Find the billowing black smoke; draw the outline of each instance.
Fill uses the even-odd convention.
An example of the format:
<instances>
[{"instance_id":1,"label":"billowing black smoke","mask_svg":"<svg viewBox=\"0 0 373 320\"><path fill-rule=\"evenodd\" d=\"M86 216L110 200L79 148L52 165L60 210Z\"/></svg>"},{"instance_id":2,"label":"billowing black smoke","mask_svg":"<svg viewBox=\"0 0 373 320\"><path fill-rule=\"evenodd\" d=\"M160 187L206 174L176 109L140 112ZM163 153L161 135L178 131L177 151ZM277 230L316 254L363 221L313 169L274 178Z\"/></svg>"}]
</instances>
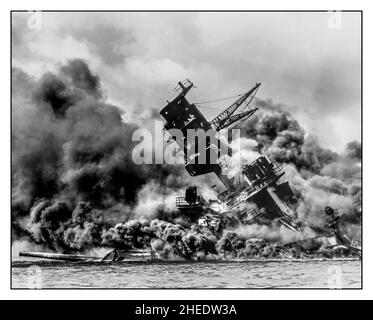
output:
<instances>
[{"instance_id":1,"label":"billowing black smoke","mask_svg":"<svg viewBox=\"0 0 373 320\"><path fill-rule=\"evenodd\" d=\"M339 155L331 150L324 148L320 146L316 137L306 134L305 130L293 116L285 108L282 104L276 105L269 100L265 101L260 100L257 102L261 110L248 120L237 125L246 137L256 140L258 144L256 148L258 152L266 154L271 160L281 162L290 163L296 166L298 170L306 170L315 173L320 173L322 167L339 159Z\"/></svg>"},{"instance_id":2,"label":"billowing black smoke","mask_svg":"<svg viewBox=\"0 0 373 320\"><path fill-rule=\"evenodd\" d=\"M71 205L73 201L90 201L96 205L106 207L119 202L132 202L135 198L137 189L143 184L149 172L143 167L134 166L131 160L131 135L136 126L132 124L123 123L121 114L118 108L103 102L98 78L92 75L85 63L79 60L75 60L60 69L59 74L46 74L38 82L28 81L32 91L27 100L15 99L13 106L13 143L12 147L13 163L13 205L19 208L16 214L26 214L35 199L44 197L48 198L55 197L61 198ZM22 71L15 70L13 76L16 81ZM22 86L14 86L14 90L23 90ZM23 93L13 92L15 96Z\"/></svg>"},{"instance_id":3,"label":"billowing black smoke","mask_svg":"<svg viewBox=\"0 0 373 320\"><path fill-rule=\"evenodd\" d=\"M26 236L38 243L44 243L54 248L79 249L99 243L102 229L110 227L121 221L126 221L134 216L133 208L138 201L137 196L139 192L146 184L154 180L159 186L165 182L163 177L174 174L182 178L181 168L175 167L145 165L143 166L134 164L131 153L133 148L132 135L137 126L123 121L123 112L113 105L106 103L103 96L99 78L92 73L85 62L81 60L73 60L54 73L47 73L39 80L35 80L19 69L13 69L12 150L12 213L13 235L15 239Z\"/></svg>"},{"instance_id":4,"label":"billowing black smoke","mask_svg":"<svg viewBox=\"0 0 373 320\"><path fill-rule=\"evenodd\" d=\"M263 154L273 161L285 164L285 179L289 180L298 201L296 208L297 219L315 227L323 226L323 210L327 205L339 210L347 224L356 223L354 230L358 230L361 222L361 213L357 204L361 198L361 143L355 141L348 143L345 150L341 155L321 146L316 137L308 133L283 105L273 103L269 100L265 101L257 99L257 105L261 108L259 112L246 121L239 123L236 127L241 129L241 134L254 141L250 143L246 143L247 147L251 145L252 150ZM353 235L360 239L360 231Z\"/></svg>"},{"instance_id":5,"label":"billowing black smoke","mask_svg":"<svg viewBox=\"0 0 373 320\"><path fill-rule=\"evenodd\" d=\"M138 165L133 162L131 153L135 143L132 139L132 133L138 128L138 124L124 121L124 110L106 102L104 92L99 79L83 60L72 60L53 73L47 73L39 79L34 79L19 69L13 69L12 142L12 232L14 241L21 239L61 252L80 251L95 247L138 248L151 248L165 257L214 257L219 255L255 257L259 255L274 257L282 255L280 245L257 243L252 242L251 238L260 237L269 242L278 243L281 239L294 240L284 228L273 230L268 227L253 225L241 230L228 230L219 236L175 214L175 196L191 182L200 186L202 193L207 193L206 184L190 178L182 166L152 165ZM358 233L360 222L353 203L361 194L360 179L361 145L357 142L348 143L345 153L340 155L321 147L283 107L274 106L271 102L261 101L261 112L239 125L246 139L253 139L254 150L267 155L270 159L287 164L286 172L299 202L296 209L298 219L316 226L320 224L320 214L326 205L338 204L345 208L345 219L353 223L352 232Z\"/></svg>"}]
</instances>

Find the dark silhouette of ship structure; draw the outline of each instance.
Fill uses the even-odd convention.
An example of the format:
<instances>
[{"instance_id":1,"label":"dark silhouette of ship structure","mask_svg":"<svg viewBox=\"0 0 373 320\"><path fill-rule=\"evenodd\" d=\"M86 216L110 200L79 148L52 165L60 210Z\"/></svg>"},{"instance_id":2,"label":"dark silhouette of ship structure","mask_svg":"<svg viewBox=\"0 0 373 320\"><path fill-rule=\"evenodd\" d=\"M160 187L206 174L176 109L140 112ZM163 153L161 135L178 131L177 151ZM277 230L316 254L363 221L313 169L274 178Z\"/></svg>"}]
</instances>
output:
<instances>
[{"instance_id":1,"label":"dark silhouette of ship structure","mask_svg":"<svg viewBox=\"0 0 373 320\"><path fill-rule=\"evenodd\" d=\"M185 195L176 198L176 206L181 213L200 226L208 228L218 234L223 231L225 227L240 224L246 225L258 222L269 224L275 220L295 232L301 233L303 227L300 223L294 221L295 215L292 206L297 202L288 182L278 182L285 173L282 164L275 163L262 154L253 162L244 164L239 170L237 175L239 179L234 179L225 168L231 163L232 150L228 142L218 137L218 132L223 129L228 128L238 121L251 117L258 109L249 106L261 84L259 83L242 95L232 104L211 121L207 121L196 103L190 103L186 98L186 94L193 88L193 83L189 80L183 80L175 89L179 94L159 112L166 121L164 127L170 134L172 138L184 152L185 169L192 176L197 176L214 173L225 189L218 193L217 199L208 201L199 193L196 186L190 186L185 191ZM362 252L360 248L354 244L354 240L349 238L342 226L339 211L326 206L324 214L326 230L320 236L306 239L284 245L284 247L299 249L311 253L321 247L332 248L333 250ZM150 247L149 249L113 250L102 257L42 252L32 252L22 251L18 254L24 257L75 262L85 262L98 263L147 260L151 261L159 259ZM188 133L191 129L198 132L193 140L188 139ZM236 113L240 106L245 103L244 111ZM182 135L173 136L176 128ZM204 156L200 151L201 147L206 151ZM211 135L204 135L207 130Z\"/></svg>"},{"instance_id":2,"label":"dark silhouette of ship structure","mask_svg":"<svg viewBox=\"0 0 373 320\"><path fill-rule=\"evenodd\" d=\"M219 139L218 131L228 128L236 122L251 117L258 109L250 106L261 84L257 83L253 88L243 94L232 104L212 120L208 121L199 109L198 105L187 101L186 94L193 88L193 83L189 80L185 80L176 87L178 95L163 108L160 113L166 121L164 128L172 134L172 130L177 129L183 133L182 138L173 138L184 153L185 167L190 176L197 176L209 173L214 173L226 189L219 193L217 201L206 201L198 192L197 187L193 186L186 189L185 196L176 198L176 206L183 214L188 216L192 219L197 219L201 225L213 225L215 219L211 218L211 212L222 213L227 217L238 218L242 224L249 224L259 219L270 220L276 219L285 226L297 232L302 228L293 221L294 213L290 205L294 199L293 194L288 182L278 183L279 179L285 174L282 164L273 163L265 156L261 156L251 163L243 165L238 174L241 178L239 183L235 183L235 179L224 173L224 165L231 162L232 150L225 140ZM200 133L195 140L188 139L187 134L190 129L196 130ZM218 137L211 143L211 132ZM201 152L205 152L203 161L199 161ZM244 111L236 112L245 103ZM202 145L200 139L206 139ZM208 130L210 135L203 135ZM217 206L220 210L214 210ZM206 211L209 215L205 215Z\"/></svg>"},{"instance_id":3,"label":"dark silhouette of ship structure","mask_svg":"<svg viewBox=\"0 0 373 320\"><path fill-rule=\"evenodd\" d=\"M291 243L286 244L283 248L293 248L307 252L313 252L317 250L322 247L327 248L331 248L334 252L347 253L352 251L356 253L361 254L361 247L356 243L354 239L351 239L345 230L341 222L341 216L338 210L328 206L324 208L324 213L325 231L322 235L315 237L311 238L307 238L303 240Z\"/></svg>"},{"instance_id":4,"label":"dark silhouette of ship structure","mask_svg":"<svg viewBox=\"0 0 373 320\"><path fill-rule=\"evenodd\" d=\"M164 127L172 135L172 129L179 129L182 133L182 138L176 138L172 137L184 152L185 167L190 176L197 176L209 173L214 173L226 189L218 194L217 200L206 201L195 186L188 187L185 192L185 196L176 197L176 206L181 213L193 220L197 220L200 226L207 227L217 232L222 231L227 225L260 223L269 224L275 220L295 232L301 233L305 226L300 222L295 222L295 213L292 208L297 202L288 181L278 182L285 173L282 164L275 163L262 154L256 160L239 168L238 176L244 178L243 184L239 178L235 184L235 179L224 172L224 165L231 162L232 151L227 141L216 139L211 142L211 135L202 135L205 130L217 136L219 131L229 127L235 123L253 116L259 108L250 106L261 84L257 82L254 87L239 96L237 100L209 122L199 109L201 103L191 103L186 99L186 95L193 87L193 83L189 79L179 82L175 90L179 94L159 112L166 121ZM308 248L326 247L341 250L352 250L360 252L360 247L355 245L342 227L339 213L337 209L326 207L324 212L325 230L320 236L287 244L288 247L303 248L306 252ZM201 132L194 141L187 138L189 128ZM204 140L202 145L206 154L199 162L201 151L199 147L201 135ZM244 110L238 113L235 112L245 103Z\"/></svg>"}]
</instances>

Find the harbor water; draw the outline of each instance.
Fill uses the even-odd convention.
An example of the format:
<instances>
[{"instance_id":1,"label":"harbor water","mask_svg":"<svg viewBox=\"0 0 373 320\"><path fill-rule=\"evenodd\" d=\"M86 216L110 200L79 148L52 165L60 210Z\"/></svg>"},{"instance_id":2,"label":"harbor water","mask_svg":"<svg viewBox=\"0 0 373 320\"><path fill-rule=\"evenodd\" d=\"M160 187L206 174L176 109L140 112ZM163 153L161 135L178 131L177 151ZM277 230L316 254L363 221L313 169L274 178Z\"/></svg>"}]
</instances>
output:
<instances>
[{"instance_id":1,"label":"harbor water","mask_svg":"<svg viewBox=\"0 0 373 320\"><path fill-rule=\"evenodd\" d=\"M135 289L144 288L192 288L197 289L220 288L245 288L249 289L262 288L361 288L361 261L357 260L351 261L330 260L322 261L244 261L222 262L156 262L96 263L70 263L54 261L41 261L19 260L12 263L12 288L33 288L37 289L50 288L131 288Z\"/></svg>"}]
</instances>

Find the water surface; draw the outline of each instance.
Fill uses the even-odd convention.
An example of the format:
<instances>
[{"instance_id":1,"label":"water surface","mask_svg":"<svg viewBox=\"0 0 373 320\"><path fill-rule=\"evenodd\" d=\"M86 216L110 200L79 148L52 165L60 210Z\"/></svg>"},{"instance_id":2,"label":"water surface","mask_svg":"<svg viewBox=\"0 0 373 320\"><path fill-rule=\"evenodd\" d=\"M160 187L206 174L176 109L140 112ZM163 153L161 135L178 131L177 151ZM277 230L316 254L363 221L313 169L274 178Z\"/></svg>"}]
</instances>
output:
<instances>
[{"instance_id":1,"label":"water surface","mask_svg":"<svg viewBox=\"0 0 373 320\"><path fill-rule=\"evenodd\" d=\"M243 262L142 262L110 263L105 264L99 263L71 263L52 261L15 261L12 266L12 288L19 288L169 288L199 288L203 289L212 288L361 288L361 261L308 261L296 262L292 261L262 262L247 261Z\"/></svg>"}]
</instances>

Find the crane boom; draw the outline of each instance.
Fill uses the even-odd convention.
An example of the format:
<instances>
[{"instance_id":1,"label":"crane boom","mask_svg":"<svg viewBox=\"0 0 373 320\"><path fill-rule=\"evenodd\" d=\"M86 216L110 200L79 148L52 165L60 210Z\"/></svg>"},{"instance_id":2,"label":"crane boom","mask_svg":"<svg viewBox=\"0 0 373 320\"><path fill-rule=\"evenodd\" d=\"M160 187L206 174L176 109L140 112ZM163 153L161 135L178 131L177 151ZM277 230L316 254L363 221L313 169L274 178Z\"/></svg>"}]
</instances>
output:
<instances>
[{"instance_id":1,"label":"crane boom","mask_svg":"<svg viewBox=\"0 0 373 320\"><path fill-rule=\"evenodd\" d=\"M259 108L255 108L237 114L230 117L220 126L219 130L223 129L229 126L235 122L246 117L249 117L255 113L258 109Z\"/></svg>"},{"instance_id":2,"label":"crane boom","mask_svg":"<svg viewBox=\"0 0 373 320\"><path fill-rule=\"evenodd\" d=\"M261 84L257 83L253 88L244 94L238 99L230 106L222 112L209 123L214 126L215 130L218 131L232 123L234 123L230 120L233 113L249 98L250 98L249 104L251 102L255 95L258 89ZM225 125L226 122L229 122L229 124ZM234 120L236 121L240 119L242 119L241 118Z\"/></svg>"}]
</instances>

